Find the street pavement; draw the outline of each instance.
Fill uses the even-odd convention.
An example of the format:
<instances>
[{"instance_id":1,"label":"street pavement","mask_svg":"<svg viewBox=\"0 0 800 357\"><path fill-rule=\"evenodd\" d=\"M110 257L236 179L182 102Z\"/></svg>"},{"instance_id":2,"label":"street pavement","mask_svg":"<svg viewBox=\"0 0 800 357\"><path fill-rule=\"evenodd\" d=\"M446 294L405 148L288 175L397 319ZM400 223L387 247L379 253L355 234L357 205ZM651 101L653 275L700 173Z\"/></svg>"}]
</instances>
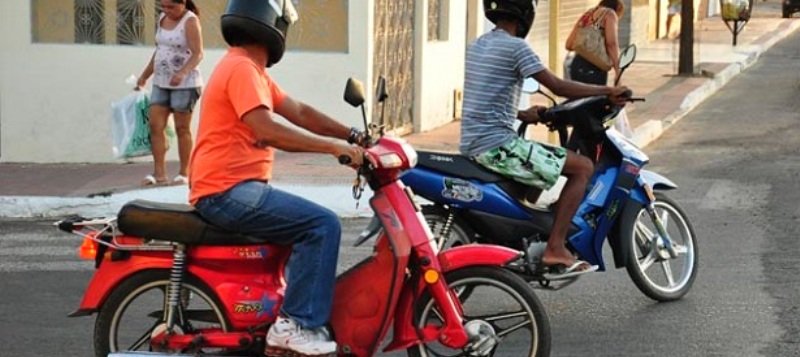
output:
<instances>
[{"instance_id":1,"label":"street pavement","mask_svg":"<svg viewBox=\"0 0 800 357\"><path fill-rule=\"evenodd\" d=\"M752 17L738 38L736 47L732 45L732 34L719 17L703 19L696 24L694 54L695 76L678 76L678 40L662 39L638 45L636 62L623 74L623 84L629 86L637 97L645 97L648 101L629 104L626 108L631 125L634 129L633 141L642 148L648 145L695 107L757 61L764 52L800 27L800 19L780 19L780 3L775 0L756 2ZM139 181L153 169L150 162L137 159L132 162L117 164L54 164L0 163L0 218L28 218L57 217L74 214L90 217L114 215L125 202L136 199L185 204L189 193L186 186L139 187ZM278 188L310 199L332 209L342 217L371 216L368 202L369 192L357 203L351 196L351 185L356 173L349 168L337 164L336 159L327 155L304 153L288 153L277 151L272 183ZM457 151L460 123L456 121L430 131L403 137L416 148L423 150ZM533 128L532 136L540 140L549 140L545 128ZM177 162L168 162L169 173L177 174Z\"/></svg>"}]
</instances>

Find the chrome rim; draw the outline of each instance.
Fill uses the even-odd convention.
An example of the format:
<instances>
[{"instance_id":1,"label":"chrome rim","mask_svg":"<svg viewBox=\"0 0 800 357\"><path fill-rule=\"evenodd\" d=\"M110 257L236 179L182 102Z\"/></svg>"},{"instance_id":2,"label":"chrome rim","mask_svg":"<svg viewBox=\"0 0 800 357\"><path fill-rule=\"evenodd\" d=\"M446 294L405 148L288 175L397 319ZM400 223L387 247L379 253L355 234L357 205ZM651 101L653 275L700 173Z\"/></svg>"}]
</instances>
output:
<instances>
[{"instance_id":1,"label":"chrome rim","mask_svg":"<svg viewBox=\"0 0 800 357\"><path fill-rule=\"evenodd\" d=\"M672 293L682 290L690 281L695 262L695 255L694 238L685 218L676 207L662 201L658 201L654 203L656 213L661 220L672 242L677 254L676 258L672 259L663 242L658 236L653 221L645 210L640 210L634 225L633 240L633 248L637 258L638 269L650 286L657 290L667 293Z\"/></svg>"},{"instance_id":2,"label":"chrome rim","mask_svg":"<svg viewBox=\"0 0 800 357\"><path fill-rule=\"evenodd\" d=\"M539 347L538 334L539 333L532 307L527 304L522 296L509 286L501 281L480 277L469 277L452 282L448 285L455 291L470 290L470 298L466 301L460 297L464 313L464 326L478 325L487 327L482 331L491 331L497 343L490 350L480 354L451 349L435 341L428 344L418 346L421 356L431 357L446 356L476 356L480 355L500 357L509 356L534 356ZM434 300L430 299L424 307L418 328L422 328L426 324L440 325L444 322Z\"/></svg>"}]
</instances>

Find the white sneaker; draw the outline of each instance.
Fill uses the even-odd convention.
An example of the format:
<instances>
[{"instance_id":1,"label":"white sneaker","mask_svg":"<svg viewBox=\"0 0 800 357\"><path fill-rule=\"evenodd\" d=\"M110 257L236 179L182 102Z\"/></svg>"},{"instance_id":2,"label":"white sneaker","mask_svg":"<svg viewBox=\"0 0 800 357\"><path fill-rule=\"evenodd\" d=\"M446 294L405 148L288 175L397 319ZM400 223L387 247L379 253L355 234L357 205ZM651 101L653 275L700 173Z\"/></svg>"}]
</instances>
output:
<instances>
[{"instance_id":1,"label":"white sneaker","mask_svg":"<svg viewBox=\"0 0 800 357\"><path fill-rule=\"evenodd\" d=\"M324 356L336 353L337 346L335 342L330 340L330 336L324 328L309 330L303 328L289 318L279 317L271 327L267 335L267 345L265 353L268 355L283 355L286 349L305 356Z\"/></svg>"}]
</instances>

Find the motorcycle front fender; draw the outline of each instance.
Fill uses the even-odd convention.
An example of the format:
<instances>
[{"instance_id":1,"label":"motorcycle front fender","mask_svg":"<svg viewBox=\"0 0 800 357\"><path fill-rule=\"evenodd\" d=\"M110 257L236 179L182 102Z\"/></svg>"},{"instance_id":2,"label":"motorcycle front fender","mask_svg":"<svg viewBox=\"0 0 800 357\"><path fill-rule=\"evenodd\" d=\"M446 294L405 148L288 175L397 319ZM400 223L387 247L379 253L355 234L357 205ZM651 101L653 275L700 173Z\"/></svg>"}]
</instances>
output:
<instances>
[{"instance_id":1,"label":"motorcycle front fender","mask_svg":"<svg viewBox=\"0 0 800 357\"><path fill-rule=\"evenodd\" d=\"M95 273L86 289L81 303L77 310L68 315L69 317L84 316L97 312L103 303L117 286L126 279L136 273L147 270L156 269L172 269L172 256L170 251L162 253L148 254L147 256L133 255L124 260L118 261L114 261L110 259L105 259Z\"/></svg>"},{"instance_id":2,"label":"motorcycle front fender","mask_svg":"<svg viewBox=\"0 0 800 357\"><path fill-rule=\"evenodd\" d=\"M502 267L522 257L522 252L508 248L494 245L485 245L469 244L455 247L441 252L438 256L443 274L462 268L470 266L493 266ZM405 349L427 341L422 341L414 325L415 302L421 297L425 283L420 281L418 284L408 283L403 288L395 313L394 321L393 340L384 348L384 352Z\"/></svg>"},{"instance_id":3,"label":"motorcycle front fender","mask_svg":"<svg viewBox=\"0 0 800 357\"><path fill-rule=\"evenodd\" d=\"M667 178L659 174L652 171L642 169L637 180L637 184L631 189L631 198L636 201L642 203L649 203L649 199L644 189L645 184L649 185L654 190L670 190L679 188L676 184Z\"/></svg>"}]
</instances>

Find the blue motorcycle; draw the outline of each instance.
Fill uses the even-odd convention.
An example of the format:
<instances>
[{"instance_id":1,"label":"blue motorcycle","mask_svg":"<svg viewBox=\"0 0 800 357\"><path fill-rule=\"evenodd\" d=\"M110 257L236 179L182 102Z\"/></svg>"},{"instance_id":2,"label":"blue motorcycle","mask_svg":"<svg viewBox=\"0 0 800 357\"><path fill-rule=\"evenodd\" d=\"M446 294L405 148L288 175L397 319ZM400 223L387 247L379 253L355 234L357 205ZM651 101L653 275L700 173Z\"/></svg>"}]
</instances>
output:
<instances>
[{"instance_id":1,"label":"blue motorcycle","mask_svg":"<svg viewBox=\"0 0 800 357\"><path fill-rule=\"evenodd\" d=\"M561 144L591 159L595 166L595 171L568 234L568 246L577 256L604 271L603 246L608 237L616 268L624 267L635 284L646 296L658 301L680 300L690 289L698 273L698 255L695 232L688 216L676 202L665 195L664 191L677 189L677 185L657 173L643 169L650 159L638 147L610 125L623 106L612 106L605 95L566 101L554 106L539 114L550 131L558 131ZM538 282L543 288L560 289L574 282L578 277L559 281L544 279L539 261L552 225L554 213L549 207L538 207L529 203L535 201L542 192L489 171L467 157L449 153L418 151L419 162L414 168L404 173L401 179L416 194L433 203L422 206L422 212L442 249L464 244L477 243L499 244L526 252L525 261L510 267L529 282ZM635 47L631 46L621 54L624 71L635 59ZM523 123L519 128L519 134L524 136L528 125Z\"/></svg>"}]
</instances>

